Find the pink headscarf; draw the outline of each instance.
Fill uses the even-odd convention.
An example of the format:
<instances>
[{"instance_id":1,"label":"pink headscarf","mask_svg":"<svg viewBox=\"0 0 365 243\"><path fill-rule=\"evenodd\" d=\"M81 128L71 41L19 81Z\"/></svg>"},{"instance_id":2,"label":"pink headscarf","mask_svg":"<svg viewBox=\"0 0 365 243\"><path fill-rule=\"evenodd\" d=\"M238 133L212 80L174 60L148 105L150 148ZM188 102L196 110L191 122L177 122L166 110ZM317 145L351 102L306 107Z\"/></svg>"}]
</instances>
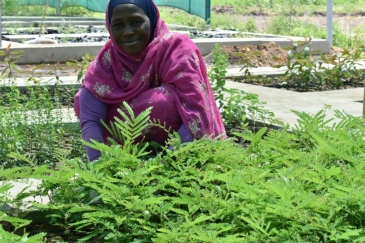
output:
<instances>
[{"instance_id":1,"label":"pink headscarf","mask_svg":"<svg viewBox=\"0 0 365 243\"><path fill-rule=\"evenodd\" d=\"M119 104L125 101L130 101L149 89L161 86L171 94L175 100L176 106L184 124L194 136L198 139L205 135L215 137L219 135L225 136L225 131L221 116L217 107L207 75L206 67L199 50L189 37L183 34L173 33L169 31L164 21L160 19L159 11L155 5L157 15L157 24L154 33L154 38L139 55L130 55L124 52L112 39L107 42L89 68L83 84L91 93L101 101L108 104ZM111 34L108 12L106 10L106 25L109 32Z\"/></svg>"}]
</instances>

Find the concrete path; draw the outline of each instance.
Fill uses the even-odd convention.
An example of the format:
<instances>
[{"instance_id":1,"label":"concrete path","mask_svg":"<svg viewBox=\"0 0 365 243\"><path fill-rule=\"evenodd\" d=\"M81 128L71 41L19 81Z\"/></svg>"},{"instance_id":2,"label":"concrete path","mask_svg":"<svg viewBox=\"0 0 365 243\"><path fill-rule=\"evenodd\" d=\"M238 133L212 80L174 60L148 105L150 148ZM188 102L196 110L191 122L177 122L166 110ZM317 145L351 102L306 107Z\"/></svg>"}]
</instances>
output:
<instances>
[{"instance_id":1,"label":"concrete path","mask_svg":"<svg viewBox=\"0 0 365 243\"><path fill-rule=\"evenodd\" d=\"M364 88L358 88L339 90L316 92L297 92L281 89L270 88L231 81L227 81L227 88L234 88L242 90L248 93L253 93L258 95L260 101L264 101L268 104L264 105L268 110L274 112L276 120L277 119L292 126L296 123L297 117L291 110L301 111L314 114L323 109L326 104L333 108L327 111L328 118L334 118L334 110L340 110L354 116L363 116L363 110ZM249 71L254 75L261 75L274 76L281 75L286 71L285 67L281 68L254 68ZM80 86L76 76L61 76L62 85L73 85ZM67 118L67 122L73 122L77 120L74 116L73 109L63 110L63 116ZM227 79L236 76L241 76L240 68L235 68L231 69L227 69ZM41 84L46 85L52 85L56 80L48 77L42 78ZM28 85L24 79L18 78L15 83L22 88ZM358 67L365 66L364 63L360 63Z\"/></svg>"},{"instance_id":2,"label":"concrete path","mask_svg":"<svg viewBox=\"0 0 365 243\"><path fill-rule=\"evenodd\" d=\"M309 113L310 114L315 114L325 107L325 105L331 106L331 109L326 112L328 118L335 118L335 110L339 110L351 115L358 117L358 116L362 116L363 108L364 88L357 88L351 89L316 92L302 92L302 93L280 89L271 88L230 81L227 81L227 87L240 89L248 93L253 93L258 95L260 101L264 101L267 103L264 107L275 114L275 118L284 123L289 124L292 128L297 122L297 117L291 110ZM331 124L334 122L338 121L336 118Z\"/></svg>"},{"instance_id":3,"label":"concrete path","mask_svg":"<svg viewBox=\"0 0 365 243\"><path fill-rule=\"evenodd\" d=\"M27 192L36 191L38 187L41 183L41 181L37 179L30 178L28 179L24 179L5 182L4 181L0 181L0 186L4 185L5 184L9 184L13 187L12 188L3 194L0 194L1 199L2 198L4 197L11 201L12 200L21 192ZM29 196L31 197L24 198L22 202L24 203L21 205L17 205L13 203L7 203L3 205L0 205L0 211L7 212L17 212L17 210L26 210L32 206L32 202L38 202L36 203L46 204L50 201L48 197L40 196L34 196L36 197Z\"/></svg>"}]
</instances>

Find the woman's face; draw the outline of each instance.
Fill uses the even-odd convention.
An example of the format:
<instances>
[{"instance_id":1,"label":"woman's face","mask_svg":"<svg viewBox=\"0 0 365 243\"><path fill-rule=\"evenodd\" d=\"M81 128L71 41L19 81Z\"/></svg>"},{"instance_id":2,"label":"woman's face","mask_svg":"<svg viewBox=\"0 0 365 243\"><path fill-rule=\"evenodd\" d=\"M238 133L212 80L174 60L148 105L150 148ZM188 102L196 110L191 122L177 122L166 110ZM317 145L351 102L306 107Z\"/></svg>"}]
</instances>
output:
<instances>
[{"instance_id":1,"label":"woman's face","mask_svg":"<svg viewBox=\"0 0 365 243\"><path fill-rule=\"evenodd\" d=\"M110 24L111 32L112 37L119 47L121 47L127 54L132 55L140 54L149 42L150 38L150 21L148 17L142 9L137 6L133 4L119 4L114 8Z\"/></svg>"}]
</instances>

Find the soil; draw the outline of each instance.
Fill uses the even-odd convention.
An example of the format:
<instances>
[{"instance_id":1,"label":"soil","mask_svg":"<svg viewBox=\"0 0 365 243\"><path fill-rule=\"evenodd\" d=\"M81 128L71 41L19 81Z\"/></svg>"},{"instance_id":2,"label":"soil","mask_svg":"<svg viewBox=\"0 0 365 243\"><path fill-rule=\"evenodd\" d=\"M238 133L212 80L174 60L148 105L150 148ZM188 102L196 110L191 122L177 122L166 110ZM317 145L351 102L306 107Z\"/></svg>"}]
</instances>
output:
<instances>
[{"instance_id":1,"label":"soil","mask_svg":"<svg viewBox=\"0 0 365 243\"><path fill-rule=\"evenodd\" d=\"M227 45L221 46L222 53L227 54L229 63L231 67L237 66L241 66L247 62L255 67L270 67L282 64L281 60L286 60L287 56L287 51L281 48L277 43L273 42L267 42L267 43L256 45L244 45L240 46L236 45ZM209 56L205 58L207 64L209 65L213 64L211 59L213 58Z\"/></svg>"},{"instance_id":2,"label":"soil","mask_svg":"<svg viewBox=\"0 0 365 243\"><path fill-rule=\"evenodd\" d=\"M281 64L281 62L274 60L274 56L284 60L285 60L287 56L287 51L282 49L281 47L274 42L267 42L269 43L260 44L256 46L250 45L238 46L236 45L232 46L226 45L221 47L222 52L228 55L229 67L242 66L243 59L248 59L248 61L256 67L268 67ZM26 78L33 74L32 70L34 70L35 76L41 77L54 77L56 73L59 76L73 76L77 75L78 69L77 65L68 65L64 63L58 63L54 64L44 64L40 66L36 65L15 65L19 72L15 69L13 73L14 77L22 77ZM205 62L209 66L214 64L212 54L204 57ZM8 66L4 63L0 63L0 70L4 69ZM254 55L259 52L261 55Z\"/></svg>"}]
</instances>

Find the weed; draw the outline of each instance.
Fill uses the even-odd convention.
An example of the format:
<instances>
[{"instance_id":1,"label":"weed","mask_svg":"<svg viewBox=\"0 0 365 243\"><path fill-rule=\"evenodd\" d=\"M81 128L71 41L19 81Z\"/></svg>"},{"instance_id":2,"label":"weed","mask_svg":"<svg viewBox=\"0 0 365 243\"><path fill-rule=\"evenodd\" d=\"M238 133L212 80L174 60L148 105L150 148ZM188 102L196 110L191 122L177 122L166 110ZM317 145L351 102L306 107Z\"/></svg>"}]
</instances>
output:
<instances>
[{"instance_id":1,"label":"weed","mask_svg":"<svg viewBox=\"0 0 365 243\"><path fill-rule=\"evenodd\" d=\"M243 70L243 78L245 79L249 79L251 75L249 68L256 66L252 63L261 55L261 52L257 51L258 52L251 52L247 49L249 48L247 46L242 53L239 53L235 55L241 58L240 62L238 63L242 65L242 67L240 71L241 73Z\"/></svg>"},{"instance_id":2,"label":"weed","mask_svg":"<svg viewBox=\"0 0 365 243\"><path fill-rule=\"evenodd\" d=\"M253 18L249 18L245 24L244 23L243 31L250 32L257 32L257 26L255 20Z\"/></svg>"}]
</instances>

